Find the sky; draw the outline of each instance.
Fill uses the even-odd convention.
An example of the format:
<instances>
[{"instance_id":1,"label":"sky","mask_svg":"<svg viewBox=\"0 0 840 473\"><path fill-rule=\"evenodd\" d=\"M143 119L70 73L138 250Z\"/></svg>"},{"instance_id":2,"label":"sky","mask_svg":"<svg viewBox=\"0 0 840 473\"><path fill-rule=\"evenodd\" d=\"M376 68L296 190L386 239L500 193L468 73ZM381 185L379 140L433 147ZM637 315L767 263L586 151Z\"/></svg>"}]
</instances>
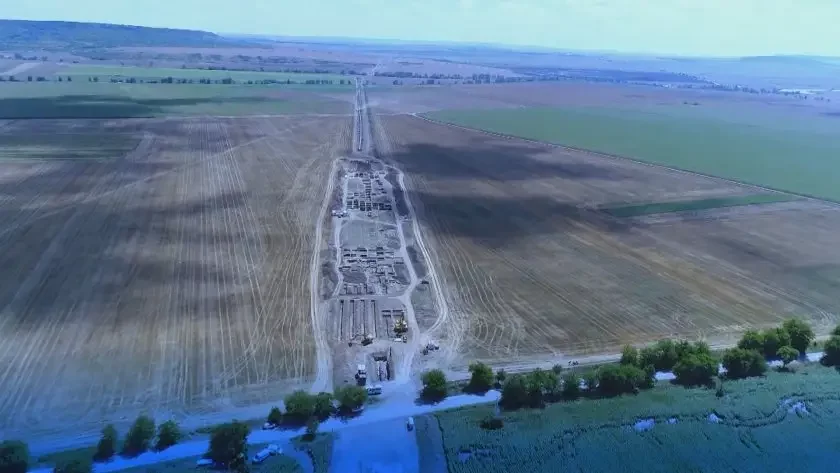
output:
<instances>
[{"instance_id":1,"label":"sky","mask_svg":"<svg viewBox=\"0 0 840 473\"><path fill-rule=\"evenodd\" d=\"M539 46L573 50L597 50L694 56L727 56L793 54L840 56L840 0L398 0L13 0L0 0L0 17L14 19L83 21L208 30L214 32L298 36L322 36L492 43L527 46Z\"/></svg>"}]
</instances>

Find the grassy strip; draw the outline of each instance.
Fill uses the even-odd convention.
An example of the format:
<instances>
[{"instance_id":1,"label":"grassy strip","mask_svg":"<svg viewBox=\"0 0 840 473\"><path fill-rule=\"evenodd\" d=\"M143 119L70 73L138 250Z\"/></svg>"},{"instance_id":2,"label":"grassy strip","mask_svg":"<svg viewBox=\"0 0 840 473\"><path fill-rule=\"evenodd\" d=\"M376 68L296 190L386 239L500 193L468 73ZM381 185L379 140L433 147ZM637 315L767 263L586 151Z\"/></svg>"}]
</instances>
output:
<instances>
[{"instance_id":1,"label":"grassy strip","mask_svg":"<svg viewBox=\"0 0 840 473\"><path fill-rule=\"evenodd\" d=\"M558 403L545 408L504 413L504 428L491 432L480 428L480 421L493 413L493 406L478 406L435 414L441 426L449 471L453 473L481 471L485 473L518 471L551 472L561 463L567 471L705 471L829 471L840 455L836 453L834 427L840 418L840 375L834 370L815 363L804 366L794 373L770 371L765 377L724 382L724 396L717 397L715 389L689 389L665 383L635 396ZM804 456L791 456L789 452L810 452Z\"/></svg>"},{"instance_id":2,"label":"grassy strip","mask_svg":"<svg viewBox=\"0 0 840 473\"><path fill-rule=\"evenodd\" d=\"M306 452L312 460L314 473L328 473L329 471L333 450L334 436L330 433L319 433L313 441L306 441L299 437L292 439L293 445L299 450Z\"/></svg>"},{"instance_id":3,"label":"grassy strip","mask_svg":"<svg viewBox=\"0 0 840 473\"><path fill-rule=\"evenodd\" d=\"M43 455L37 458L36 463L42 465L46 465L50 466L65 463L76 460L88 462L92 461L96 448L92 446L90 447L85 447L69 450L51 453Z\"/></svg>"},{"instance_id":4,"label":"grassy strip","mask_svg":"<svg viewBox=\"0 0 840 473\"><path fill-rule=\"evenodd\" d=\"M739 206L785 202L798 199L798 197L788 194L772 193L730 197L713 198L685 201L662 202L617 206L602 206L599 210L614 217L623 218L655 214L706 210Z\"/></svg>"},{"instance_id":5,"label":"grassy strip","mask_svg":"<svg viewBox=\"0 0 840 473\"><path fill-rule=\"evenodd\" d=\"M707 114L670 111L660 114L650 114L637 111L591 108L524 108L491 110L449 110L426 114L429 118L477 129L616 155L805 195L840 201L840 162L835 158L840 152L840 144L830 133L790 127L790 118L776 117L764 119L757 115L742 123L729 122L723 111ZM824 130L832 124L825 118L808 116L807 120L814 130Z\"/></svg>"}]
</instances>

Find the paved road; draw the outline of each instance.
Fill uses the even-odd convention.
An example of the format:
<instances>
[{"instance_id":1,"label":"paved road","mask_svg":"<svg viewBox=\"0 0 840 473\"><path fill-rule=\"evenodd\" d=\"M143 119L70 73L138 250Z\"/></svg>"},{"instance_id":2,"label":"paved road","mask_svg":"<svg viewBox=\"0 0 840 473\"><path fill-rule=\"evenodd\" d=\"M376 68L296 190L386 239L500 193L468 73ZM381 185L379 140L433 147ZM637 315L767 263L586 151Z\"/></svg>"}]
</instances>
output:
<instances>
[{"instance_id":1,"label":"paved road","mask_svg":"<svg viewBox=\"0 0 840 473\"><path fill-rule=\"evenodd\" d=\"M443 410L484 403L497 402L501 394L496 391L491 391L482 396L464 395L452 396L437 405L421 405L403 402L398 405L394 403L388 403L368 407L363 414L356 418L348 420L330 419L321 424L319 431L341 432L354 429L356 434L379 429L378 424L382 422L383 430L394 432L394 426L398 423L404 427L403 423L408 416L417 416ZM162 452L148 452L134 458L119 458L107 463L95 464L94 473L105 473L187 458L201 456L206 452L208 444L206 440L181 443ZM248 438L248 444L284 443L304 433L304 428L294 430L261 430L252 432ZM31 470L31 473L51 473L52 469ZM401 451L409 447L403 444ZM393 471L391 470L371 470L375 471ZM367 426L364 430L357 428ZM354 459L350 456L348 462Z\"/></svg>"}]
</instances>

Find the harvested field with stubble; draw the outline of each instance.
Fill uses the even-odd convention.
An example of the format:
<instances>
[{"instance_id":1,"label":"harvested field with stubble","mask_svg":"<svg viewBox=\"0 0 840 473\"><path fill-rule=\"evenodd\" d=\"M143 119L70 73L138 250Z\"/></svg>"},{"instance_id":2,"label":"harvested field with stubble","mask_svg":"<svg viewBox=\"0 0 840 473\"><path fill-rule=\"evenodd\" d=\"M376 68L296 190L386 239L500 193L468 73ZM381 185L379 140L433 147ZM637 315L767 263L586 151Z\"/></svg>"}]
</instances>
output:
<instances>
[{"instance_id":1,"label":"harvested field with stubble","mask_svg":"<svg viewBox=\"0 0 840 473\"><path fill-rule=\"evenodd\" d=\"M774 324L789 316L811 317L820 333L830 328L840 307L831 297L840 281L840 261L829 237L840 230L840 213L836 206L809 200L725 208L725 219L716 219L714 209L705 209L705 218L679 220L680 212L660 225L654 219L617 218L597 209L608 204L612 206L734 197L750 202L747 196L763 194L763 190L601 155L504 138L429 122L413 116L381 116L378 150L407 173L408 198L416 205L434 263L442 277L450 316L436 325L430 335L455 344L459 355L451 364L459 366L478 358L498 364L549 356L574 356L617 352L625 343L645 343L661 337L703 337L712 344L731 342L740 330Z\"/></svg>"},{"instance_id":2,"label":"harvested field with stubble","mask_svg":"<svg viewBox=\"0 0 840 473\"><path fill-rule=\"evenodd\" d=\"M4 142L29 139L38 159L22 157L0 160L0 264L4 269L0 282L0 430L7 434L71 428L98 430L103 422L129 418L141 411L179 419L276 399L287 390L311 382L316 370L309 283L316 219L333 160L349 149L352 122L348 117L278 117L273 118L33 121L14 121L0 129L0 153L5 154ZM51 136L73 133L100 137L117 136L122 147L127 140L135 143L129 152L105 157L97 150L86 159L78 146L73 159L50 159Z\"/></svg>"}]
</instances>

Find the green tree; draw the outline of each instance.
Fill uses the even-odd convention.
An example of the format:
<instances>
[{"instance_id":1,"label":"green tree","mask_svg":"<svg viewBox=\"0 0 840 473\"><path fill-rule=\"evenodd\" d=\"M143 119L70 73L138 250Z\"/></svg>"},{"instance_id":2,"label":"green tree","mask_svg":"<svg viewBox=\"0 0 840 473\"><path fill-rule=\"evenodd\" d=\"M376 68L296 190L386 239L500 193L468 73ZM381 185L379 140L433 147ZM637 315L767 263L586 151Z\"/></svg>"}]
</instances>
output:
<instances>
[{"instance_id":1,"label":"green tree","mask_svg":"<svg viewBox=\"0 0 840 473\"><path fill-rule=\"evenodd\" d=\"M562 394L565 399L574 400L579 398L581 394L581 378L577 374L573 373L569 373L564 377L563 382L563 388Z\"/></svg>"},{"instance_id":2,"label":"green tree","mask_svg":"<svg viewBox=\"0 0 840 473\"><path fill-rule=\"evenodd\" d=\"M840 336L834 335L824 344L824 353L821 360L822 363L829 366L836 366L840 365Z\"/></svg>"},{"instance_id":3,"label":"green tree","mask_svg":"<svg viewBox=\"0 0 840 473\"><path fill-rule=\"evenodd\" d=\"M840 336L840 325L839 325L833 329L831 333L832 336Z\"/></svg>"},{"instance_id":4,"label":"green tree","mask_svg":"<svg viewBox=\"0 0 840 473\"><path fill-rule=\"evenodd\" d=\"M499 369L501 370L498 370L495 377L496 377L496 386L499 387L503 384L506 378L506 373L503 369Z\"/></svg>"},{"instance_id":5,"label":"green tree","mask_svg":"<svg viewBox=\"0 0 840 473\"><path fill-rule=\"evenodd\" d=\"M367 400L368 395L366 390L362 387L354 385L346 385L335 390L335 398L339 404L338 411L344 415L349 414L361 408Z\"/></svg>"},{"instance_id":6,"label":"green tree","mask_svg":"<svg viewBox=\"0 0 840 473\"><path fill-rule=\"evenodd\" d=\"M314 400L313 413L316 418L321 421L330 417L333 413L335 409L334 408L333 397L331 393L321 392L314 396Z\"/></svg>"},{"instance_id":7,"label":"green tree","mask_svg":"<svg viewBox=\"0 0 840 473\"><path fill-rule=\"evenodd\" d=\"M59 463L53 470L54 473L92 473L92 464L90 460L78 459L72 459ZM1 468L0 471L4 471Z\"/></svg>"},{"instance_id":8,"label":"green tree","mask_svg":"<svg viewBox=\"0 0 840 473\"><path fill-rule=\"evenodd\" d=\"M615 396L620 394L637 392L648 384L645 379L646 375L643 370L633 365L616 365L612 364L603 366L598 369L598 392L606 396Z\"/></svg>"},{"instance_id":9,"label":"green tree","mask_svg":"<svg viewBox=\"0 0 840 473\"><path fill-rule=\"evenodd\" d=\"M96 448L93 459L100 462L108 460L114 456L117 450L117 445L118 435L116 430L113 425L110 424L105 426L101 432L101 437Z\"/></svg>"},{"instance_id":10,"label":"green tree","mask_svg":"<svg viewBox=\"0 0 840 473\"><path fill-rule=\"evenodd\" d=\"M314 440L319 428L320 423L317 417L312 416L307 422L306 425L306 431L304 437L304 439L309 441Z\"/></svg>"},{"instance_id":11,"label":"green tree","mask_svg":"<svg viewBox=\"0 0 840 473\"><path fill-rule=\"evenodd\" d=\"M182 434L179 425L173 420L168 420L158 426L157 441L155 447L156 451L161 451L178 443L182 437Z\"/></svg>"},{"instance_id":12,"label":"green tree","mask_svg":"<svg viewBox=\"0 0 840 473\"><path fill-rule=\"evenodd\" d=\"M209 448L206 456L216 464L227 469L242 468L241 464L243 463L247 466L246 458L247 446L247 440L250 430L247 424L237 421L217 426L211 433Z\"/></svg>"},{"instance_id":13,"label":"green tree","mask_svg":"<svg viewBox=\"0 0 840 473\"><path fill-rule=\"evenodd\" d=\"M800 357L800 352L792 346L785 346L780 348L777 352L777 356L782 362L784 367L787 367L788 364Z\"/></svg>"},{"instance_id":14,"label":"green tree","mask_svg":"<svg viewBox=\"0 0 840 473\"><path fill-rule=\"evenodd\" d=\"M780 327L769 329L763 332L764 344L764 348L763 353L765 357L770 358L775 356L779 348L790 345L791 340L789 335L785 329Z\"/></svg>"},{"instance_id":15,"label":"green tree","mask_svg":"<svg viewBox=\"0 0 840 473\"><path fill-rule=\"evenodd\" d=\"M597 370L593 370L588 372L583 375L584 383L587 389L587 393L591 395L597 392L598 384L599 383L598 374Z\"/></svg>"},{"instance_id":16,"label":"green tree","mask_svg":"<svg viewBox=\"0 0 840 473\"><path fill-rule=\"evenodd\" d=\"M802 354L806 353L808 348L811 344L815 337L815 335L811 327L808 323L798 319L789 319L784 322L782 327L790 335L790 346Z\"/></svg>"},{"instance_id":17,"label":"green tree","mask_svg":"<svg viewBox=\"0 0 840 473\"><path fill-rule=\"evenodd\" d=\"M552 367L552 371L557 375L559 375L561 374L563 370L563 366L560 364L556 364Z\"/></svg>"},{"instance_id":18,"label":"green tree","mask_svg":"<svg viewBox=\"0 0 840 473\"><path fill-rule=\"evenodd\" d=\"M630 345L627 345L623 347L620 364L625 365L630 365L637 366L639 363L639 359L640 355L638 349Z\"/></svg>"},{"instance_id":19,"label":"green tree","mask_svg":"<svg viewBox=\"0 0 840 473\"><path fill-rule=\"evenodd\" d=\"M426 402L436 403L441 401L447 396L447 382L444 372L438 369L434 369L425 372L421 377L421 379L423 386L421 393L421 398Z\"/></svg>"},{"instance_id":20,"label":"green tree","mask_svg":"<svg viewBox=\"0 0 840 473\"><path fill-rule=\"evenodd\" d=\"M764 352L764 335L760 332L756 330L748 330L743 335L737 346L742 349L747 350L754 350L760 352Z\"/></svg>"},{"instance_id":21,"label":"green tree","mask_svg":"<svg viewBox=\"0 0 840 473\"><path fill-rule=\"evenodd\" d=\"M494 376L492 370L487 364L476 362L469 365L469 370L471 373L471 377L469 383L466 388L466 391L472 393L483 393L492 388Z\"/></svg>"},{"instance_id":22,"label":"green tree","mask_svg":"<svg viewBox=\"0 0 840 473\"><path fill-rule=\"evenodd\" d=\"M283 416L282 412L279 407L276 406L271 408L267 418L267 422L274 425L278 425L282 424Z\"/></svg>"},{"instance_id":23,"label":"green tree","mask_svg":"<svg viewBox=\"0 0 840 473\"><path fill-rule=\"evenodd\" d=\"M767 363L761 352L754 350L748 350L740 348L734 348L725 351L722 360L722 364L726 371L727 378L734 379L738 379L753 376L760 376L767 370Z\"/></svg>"},{"instance_id":24,"label":"green tree","mask_svg":"<svg viewBox=\"0 0 840 473\"><path fill-rule=\"evenodd\" d=\"M20 441L7 440L0 443L0 472L7 473L24 473L28 470L29 456L28 445Z\"/></svg>"},{"instance_id":25,"label":"green tree","mask_svg":"<svg viewBox=\"0 0 840 473\"><path fill-rule=\"evenodd\" d=\"M691 353L680 359L674 367L673 372L676 378L677 383L689 386L710 384L712 380L718 373L718 363L713 357L708 354L702 353Z\"/></svg>"},{"instance_id":26,"label":"green tree","mask_svg":"<svg viewBox=\"0 0 840 473\"><path fill-rule=\"evenodd\" d=\"M529 386L525 376L516 374L508 377L502 388L500 403L501 407L508 410L517 409L526 405L529 403Z\"/></svg>"},{"instance_id":27,"label":"green tree","mask_svg":"<svg viewBox=\"0 0 840 473\"><path fill-rule=\"evenodd\" d=\"M155 434L155 424L152 418L141 414L135 421L127 434L123 447L123 454L129 456L135 456L148 450L150 443Z\"/></svg>"},{"instance_id":28,"label":"green tree","mask_svg":"<svg viewBox=\"0 0 840 473\"><path fill-rule=\"evenodd\" d=\"M315 397L304 390L297 390L290 394L285 398L286 418L290 421L299 425L305 423L310 417L314 415L315 405Z\"/></svg>"}]
</instances>

